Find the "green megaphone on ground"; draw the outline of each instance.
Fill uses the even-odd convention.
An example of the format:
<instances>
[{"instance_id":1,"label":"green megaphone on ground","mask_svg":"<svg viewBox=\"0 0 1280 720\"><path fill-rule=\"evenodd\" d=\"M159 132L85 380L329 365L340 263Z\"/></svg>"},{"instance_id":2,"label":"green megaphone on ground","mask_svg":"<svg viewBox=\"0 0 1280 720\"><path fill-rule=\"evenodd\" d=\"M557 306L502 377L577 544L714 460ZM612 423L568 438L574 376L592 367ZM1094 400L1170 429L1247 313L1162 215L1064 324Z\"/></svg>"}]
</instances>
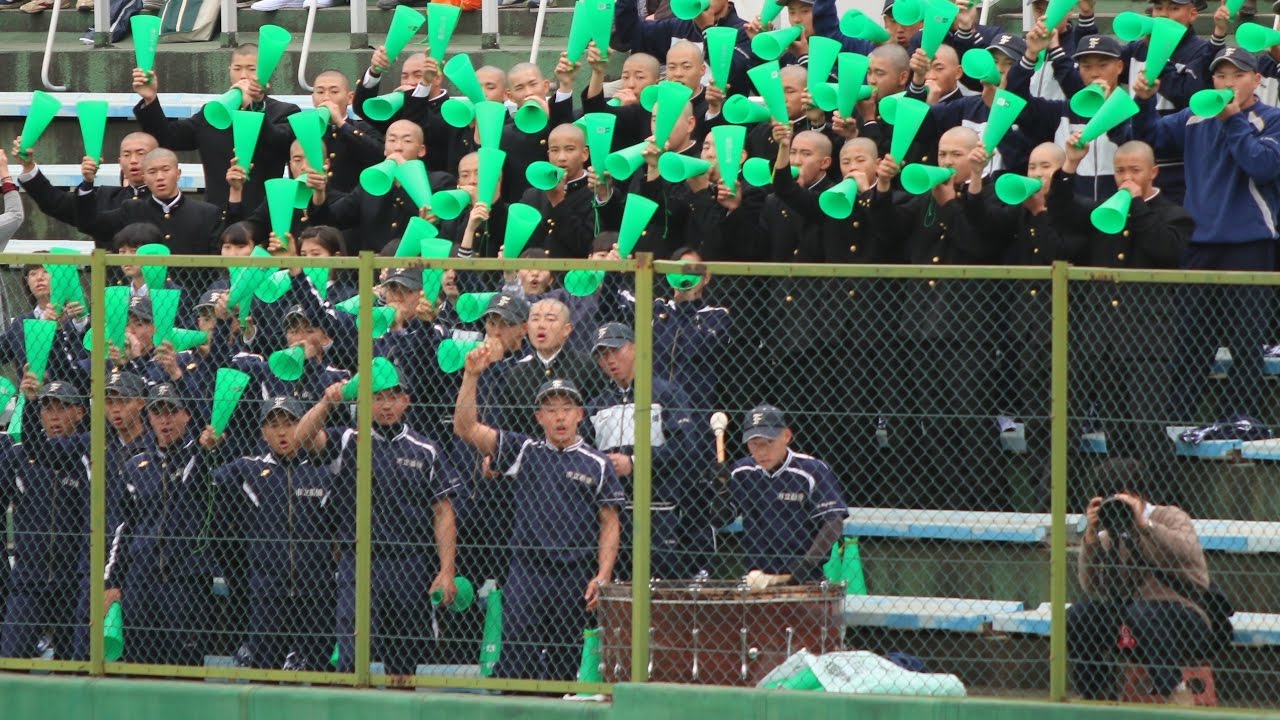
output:
<instances>
[{"instance_id":1,"label":"green megaphone on ground","mask_svg":"<svg viewBox=\"0 0 1280 720\"><path fill-rule=\"evenodd\" d=\"M903 169L901 175L902 184L905 190L911 194L920 195L930 191L935 187L952 179L956 172L954 168L943 168L931 165L917 164L910 164Z\"/></svg>"},{"instance_id":2,"label":"green megaphone on ground","mask_svg":"<svg viewBox=\"0 0 1280 720\"><path fill-rule=\"evenodd\" d=\"M1081 131L1081 138L1077 146L1081 147L1113 129L1138 113L1139 108L1136 102L1125 92L1113 92L1100 107L1097 113L1089 120Z\"/></svg>"},{"instance_id":3,"label":"green megaphone on ground","mask_svg":"<svg viewBox=\"0 0 1280 720\"><path fill-rule=\"evenodd\" d=\"M676 183L704 174L710 170L711 162L698 158L694 158L674 152L667 152L660 155L658 164L660 176L669 182Z\"/></svg>"},{"instance_id":4,"label":"green megaphone on ground","mask_svg":"<svg viewBox=\"0 0 1280 720\"><path fill-rule=\"evenodd\" d=\"M1276 45L1280 44L1280 31L1274 30L1255 23L1242 23L1236 30L1236 40L1240 47L1249 52L1254 53L1263 52Z\"/></svg>"},{"instance_id":5,"label":"green megaphone on ground","mask_svg":"<svg viewBox=\"0 0 1280 720\"><path fill-rule=\"evenodd\" d=\"M1192 95L1189 102L1189 106L1194 114L1201 117L1217 117L1235 97L1234 89L1227 88L1221 89L1207 89L1201 90Z\"/></svg>"},{"instance_id":6,"label":"green megaphone on ground","mask_svg":"<svg viewBox=\"0 0 1280 720\"><path fill-rule=\"evenodd\" d=\"M1091 212L1090 216L1091 222L1100 232L1107 234L1118 234L1124 230L1132 203L1132 195L1126 190L1121 189Z\"/></svg>"},{"instance_id":7,"label":"green megaphone on ground","mask_svg":"<svg viewBox=\"0 0 1280 720\"><path fill-rule=\"evenodd\" d=\"M847 178L819 195L819 207L825 214L834 219L840 220L848 218L854 209L858 192L857 181L853 178Z\"/></svg>"},{"instance_id":8,"label":"green megaphone on ground","mask_svg":"<svg viewBox=\"0 0 1280 720\"><path fill-rule=\"evenodd\" d=\"M791 44L798 40L803 32L803 27L799 25L794 25L782 29L759 33L751 40L751 47L754 54L766 62L776 60L784 54Z\"/></svg>"},{"instance_id":9,"label":"green megaphone on ground","mask_svg":"<svg viewBox=\"0 0 1280 720\"><path fill-rule=\"evenodd\" d=\"M1039 192L1043 186L1042 180L1011 173L1006 173L998 177L995 183L995 192L998 199L1009 205L1019 205Z\"/></svg>"},{"instance_id":10,"label":"green megaphone on ground","mask_svg":"<svg viewBox=\"0 0 1280 720\"><path fill-rule=\"evenodd\" d=\"M976 48L965 51L962 61L962 68L965 75L988 84L997 85L1001 82L1001 75L994 58L989 50Z\"/></svg>"},{"instance_id":11,"label":"green megaphone on ground","mask_svg":"<svg viewBox=\"0 0 1280 720\"><path fill-rule=\"evenodd\" d=\"M1070 101L1070 108L1073 113L1085 118L1093 118L1106 100L1106 88L1100 83L1091 83L1073 95Z\"/></svg>"},{"instance_id":12,"label":"green megaphone on ground","mask_svg":"<svg viewBox=\"0 0 1280 720\"><path fill-rule=\"evenodd\" d=\"M840 18L840 32L849 37L863 40L876 44L884 43L890 39L890 34L883 26L859 10L851 9Z\"/></svg>"}]
</instances>

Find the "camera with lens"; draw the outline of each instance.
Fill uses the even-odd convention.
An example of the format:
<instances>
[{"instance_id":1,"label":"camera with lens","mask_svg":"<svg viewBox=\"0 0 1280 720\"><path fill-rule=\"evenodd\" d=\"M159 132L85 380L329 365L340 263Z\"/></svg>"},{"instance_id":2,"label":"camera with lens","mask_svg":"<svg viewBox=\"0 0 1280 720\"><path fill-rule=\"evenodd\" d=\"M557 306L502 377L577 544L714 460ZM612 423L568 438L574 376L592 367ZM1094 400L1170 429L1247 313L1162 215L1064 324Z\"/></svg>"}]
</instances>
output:
<instances>
[{"instance_id":1,"label":"camera with lens","mask_svg":"<svg viewBox=\"0 0 1280 720\"><path fill-rule=\"evenodd\" d=\"M1136 528L1132 509L1126 502L1115 496L1110 496L1103 500L1098 509L1098 521L1102 529L1106 530L1113 538L1118 538L1130 536Z\"/></svg>"}]
</instances>

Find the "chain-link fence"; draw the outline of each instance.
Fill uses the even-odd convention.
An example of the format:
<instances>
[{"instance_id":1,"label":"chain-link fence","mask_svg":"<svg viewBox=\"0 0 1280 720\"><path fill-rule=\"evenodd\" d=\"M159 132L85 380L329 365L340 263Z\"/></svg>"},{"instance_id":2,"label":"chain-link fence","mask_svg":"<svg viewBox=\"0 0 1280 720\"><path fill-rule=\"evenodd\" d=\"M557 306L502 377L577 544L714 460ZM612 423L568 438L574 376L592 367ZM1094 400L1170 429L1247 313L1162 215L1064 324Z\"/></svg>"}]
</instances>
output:
<instances>
[{"instance_id":1,"label":"chain-link fence","mask_svg":"<svg viewBox=\"0 0 1280 720\"><path fill-rule=\"evenodd\" d=\"M679 262L346 258L17 257L30 304L2 338L13 387L0 384L9 418L0 500L8 509L0 668L386 686L445 686L587 695L630 680L877 692L1146 700L1176 695L1200 702L1273 707L1279 622L1266 578L1277 548L1271 436L1271 278L1052 269L700 264L692 253Z\"/></svg>"}]
</instances>

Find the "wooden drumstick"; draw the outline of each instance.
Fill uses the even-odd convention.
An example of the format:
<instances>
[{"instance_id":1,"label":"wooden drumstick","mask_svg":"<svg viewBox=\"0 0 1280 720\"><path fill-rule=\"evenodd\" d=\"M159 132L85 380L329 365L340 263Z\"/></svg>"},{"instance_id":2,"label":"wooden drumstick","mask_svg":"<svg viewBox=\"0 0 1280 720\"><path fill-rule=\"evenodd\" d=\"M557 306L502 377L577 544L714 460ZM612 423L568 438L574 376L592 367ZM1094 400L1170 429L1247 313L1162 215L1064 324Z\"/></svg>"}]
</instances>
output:
<instances>
[{"instance_id":1,"label":"wooden drumstick","mask_svg":"<svg viewBox=\"0 0 1280 720\"><path fill-rule=\"evenodd\" d=\"M720 464L724 464L726 460L725 441L725 435L729 422L728 416L723 412L715 412L710 419L710 425L715 435L717 460Z\"/></svg>"}]
</instances>

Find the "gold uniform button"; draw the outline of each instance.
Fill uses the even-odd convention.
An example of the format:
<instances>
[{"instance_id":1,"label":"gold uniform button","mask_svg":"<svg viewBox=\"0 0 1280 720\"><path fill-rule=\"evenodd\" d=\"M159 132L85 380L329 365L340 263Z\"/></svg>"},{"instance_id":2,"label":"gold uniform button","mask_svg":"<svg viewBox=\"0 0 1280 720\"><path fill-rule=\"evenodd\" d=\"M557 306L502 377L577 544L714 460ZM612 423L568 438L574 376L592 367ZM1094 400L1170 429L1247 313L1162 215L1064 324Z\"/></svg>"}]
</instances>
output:
<instances>
[{"instance_id":1,"label":"gold uniform button","mask_svg":"<svg viewBox=\"0 0 1280 720\"><path fill-rule=\"evenodd\" d=\"M170 234L166 234L163 238L167 241L171 240L171 236Z\"/></svg>"},{"instance_id":2,"label":"gold uniform button","mask_svg":"<svg viewBox=\"0 0 1280 720\"><path fill-rule=\"evenodd\" d=\"M539 139L539 144L545 146L547 143L546 139L541 139L540 141Z\"/></svg>"},{"instance_id":3,"label":"gold uniform button","mask_svg":"<svg viewBox=\"0 0 1280 720\"><path fill-rule=\"evenodd\" d=\"M1032 298L1033 297L1037 296L1038 292L1038 290L1034 288L1030 290L1030 294Z\"/></svg>"},{"instance_id":4,"label":"gold uniform button","mask_svg":"<svg viewBox=\"0 0 1280 720\"><path fill-rule=\"evenodd\" d=\"M1035 237L1036 235L1036 229L1032 227L1029 231L1029 233L1031 237Z\"/></svg>"},{"instance_id":5,"label":"gold uniform button","mask_svg":"<svg viewBox=\"0 0 1280 720\"><path fill-rule=\"evenodd\" d=\"M793 302L793 298L790 294L784 297L784 302L789 303Z\"/></svg>"},{"instance_id":6,"label":"gold uniform button","mask_svg":"<svg viewBox=\"0 0 1280 720\"><path fill-rule=\"evenodd\" d=\"M1121 302L1117 299L1112 299L1111 302L1111 306L1114 308L1118 308Z\"/></svg>"},{"instance_id":7,"label":"gold uniform button","mask_svg":"<svg viewBox=\"0 0 1280 720\"><path fill-rule=\"evenodd\" d=\"M1117 254L1117 260L1123 262L1125 259L1125 253L1122 252Z\"/></svg>"},{"instance_id":8,"label":"gold uniform button","mask_svg":"<svg viewBox=\"0 0 1280 720\"><path fill-rule=\"evenodd\" d=\"M935 256L932 258L932 262L936 264L940 262L940 256Z\"/></svg>"},{"instance_id":9,"label":"gold uniform button","mask_svg":"<svg viewBox=\"0 0 1280 720\"><path fill-rule=\"evenodd\" d=\"M850 245L849 248L849 252L852 253L856 253L858 248L857 249L857 245Z\"/></svg>"},{"instance_id":10,"label":"gold uniform button","mask_svg":"<svg viewBox=\"0 0 1280 720\"><path fill-rule=\"evenodd\" d=\"M1129 237L1131 232L1127 229L1125 229L1122 233L1122 237Z\"/></svg>"},{"instance_id":11,"label":"gold uniform button","mask_svg":"<svg viewBox=\"0 0 1280 720\"><path fill-rule=\"evenodd\" d=\"M398 227L398 223L396 222L392 222L390 226L393 230L394 229Z\"/></svg>"},{"instance_id":12,"label":"gold uniform button","mask_svg":"<svg viewBox=\"0 0 1280 720\"><path fill-rule=\"evenodd\" d=\"M851 226L855 229L859 229L860 227L860 222L858 221L854 221Z\"/></svg>"},{"instance_id":13,"label":"gold uniform button","mask_svg":"<svg viewBox=\"0 0 1280 720\"><path fill-rule=\"evenodd\" d=\"M848 295L851 299L856 297L856 290L848 290Z\"/></svg>"},{"instance_id":14,"label":"gold uniform button","mask_svg":"<svg viewBox=\"0 0 1280 720\"><path fill-rule=\"evenodd\" d=\"M929 280L928 282L928 286L931 287L935 287L938 281L934 280Z\"/></svg>"},{"instance_id":15,"label":"gold uniform button","mask_svg":"<svg viewBox=\"0 0 1280 720\"><path fill-rule=\"evenodd\" d=\"M553 373L552 374L552 369L549 368L545 369L544 373L546 377L551 377Z\"/></svg>"},{"instance_id":16,"label":"gold uniform button","mask_svg":"<svg viewBox=\"0 0 1280 720\"><path fill-rule=\"evenodd\" d=\"M167 220L171 219L170 213L167 213L167 211L164 215L164 219Z\"/></svg>"},{"instance_id":17,"label":"gold uniform button","mask_svg":"<svg viewBox=\"0 0 1280 720\"><path fill-rule=\"evenodd\" d=\"M329 155L330 160L331 159L335 159L336 157L336 153L331 152Z\"/></svg>"}]
</instances>

